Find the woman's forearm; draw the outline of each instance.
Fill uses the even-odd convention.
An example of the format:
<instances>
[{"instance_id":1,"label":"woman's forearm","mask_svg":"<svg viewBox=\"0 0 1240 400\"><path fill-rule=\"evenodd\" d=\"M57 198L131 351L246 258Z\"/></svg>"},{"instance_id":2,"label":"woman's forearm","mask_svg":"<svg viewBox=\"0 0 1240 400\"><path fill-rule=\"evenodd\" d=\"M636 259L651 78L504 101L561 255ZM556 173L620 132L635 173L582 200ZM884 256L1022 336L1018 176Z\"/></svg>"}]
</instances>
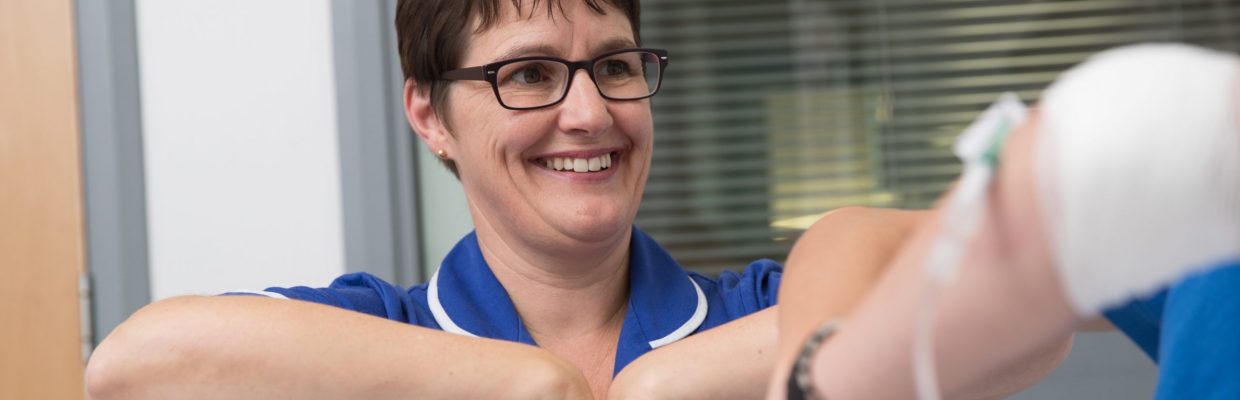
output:
<instances>
[{"instance_id":1,"label":"woman's forearm","mask_svg":"<svg viewBox=\"0 0 1240 400\"><path fill-rule=\"evenodd\" d=\"M734 398L757 398L762 396L775 360L778 306L774 306L647 353L626 366L616 378L609 392L609 399L641 399L645 400L672 399L682 400Z\"/></svg>"},{"instance_id":2,"label":"woman's forearm","mask_svg":"<svg viewBox=\"0 0 1240 400\"><path fill-rule=\"evenodd\" d=\"M87 369L87 388L93 399L312 398L582 398L589 397L584 380L572 366L533 346L482 339L469 338L385 320L362 314L299 301L246 297L188 297L165 300L142 309L114 331L93 354Z\"/></svg>"}]
</instances>

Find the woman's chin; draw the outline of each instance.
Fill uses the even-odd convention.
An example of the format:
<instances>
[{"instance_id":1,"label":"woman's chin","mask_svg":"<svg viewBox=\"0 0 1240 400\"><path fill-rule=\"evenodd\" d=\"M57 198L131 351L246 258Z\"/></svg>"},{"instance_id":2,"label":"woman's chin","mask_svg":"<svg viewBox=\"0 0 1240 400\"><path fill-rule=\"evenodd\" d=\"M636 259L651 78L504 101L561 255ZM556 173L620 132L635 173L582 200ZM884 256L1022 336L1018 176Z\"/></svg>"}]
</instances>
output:
<instances>
[{"instance_id":1,"label":"woman's chin","mask_svg":"<svg viewBox=\"0 0 1240 400\"><path fill-rule=\"evenodd\" d=\"M598 216L592 216L588 218L584 218L561 225L561 232L576 241L590 243L603 242L615 239L621 235L626 234L630 231L632 224L632 220L623 220L619 218L598 218Z\"/></svg>"}]
</instances>

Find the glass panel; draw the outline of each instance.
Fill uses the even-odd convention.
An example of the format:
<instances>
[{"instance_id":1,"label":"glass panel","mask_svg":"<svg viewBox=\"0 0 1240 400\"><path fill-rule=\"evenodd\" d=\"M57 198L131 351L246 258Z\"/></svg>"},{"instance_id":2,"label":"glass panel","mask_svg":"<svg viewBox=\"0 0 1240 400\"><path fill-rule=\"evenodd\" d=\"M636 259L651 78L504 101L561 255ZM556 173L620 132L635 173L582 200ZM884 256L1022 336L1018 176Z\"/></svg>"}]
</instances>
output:
<instances>
[{"instance_id":1,"label":"glass panel","mask_svg":"<svg viewBox=\"0 0 1240 400\"><path fill-rule=\"evenodd\" d=\"M1095 52L1131 42L1176 40L1235 51L1240 50L1240 4L1234 1L1196 0L1048 0L1044 1L874 0L643 0L643 44L669 50L675 57L659 95L653 99L656 149L644 201L636 223L660 241L684 266L711 274L725 267L736 270L763 256L781 261L804 227L828 210L848 205L887 207L928 207L961 170L949 149L956 135L1003 91L1013 91L1028 102L1036 101L1043 88L1061 72Z\"/></svg>"}]
</instances>

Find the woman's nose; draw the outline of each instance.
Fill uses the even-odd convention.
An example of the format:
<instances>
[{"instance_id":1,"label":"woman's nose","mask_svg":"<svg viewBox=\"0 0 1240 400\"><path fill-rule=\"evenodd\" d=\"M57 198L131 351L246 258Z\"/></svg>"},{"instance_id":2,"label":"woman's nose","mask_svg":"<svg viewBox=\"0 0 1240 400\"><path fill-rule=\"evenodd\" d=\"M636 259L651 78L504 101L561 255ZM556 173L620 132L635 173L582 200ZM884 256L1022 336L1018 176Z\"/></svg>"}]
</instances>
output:
<instances>
[{"instance_id":1,"label":"woman's nose","mask_svg":"<svg viewBox=\"0 0 1240 400\"><path fill-rule=\"evenodd\" d=\"M562 131L576 134L595 135L600 134L610 128L613 122L606 99L602 97L596 85L585 70L577 70L564 100L560 107L559 123Z\"/></svg>"}]
</instances>

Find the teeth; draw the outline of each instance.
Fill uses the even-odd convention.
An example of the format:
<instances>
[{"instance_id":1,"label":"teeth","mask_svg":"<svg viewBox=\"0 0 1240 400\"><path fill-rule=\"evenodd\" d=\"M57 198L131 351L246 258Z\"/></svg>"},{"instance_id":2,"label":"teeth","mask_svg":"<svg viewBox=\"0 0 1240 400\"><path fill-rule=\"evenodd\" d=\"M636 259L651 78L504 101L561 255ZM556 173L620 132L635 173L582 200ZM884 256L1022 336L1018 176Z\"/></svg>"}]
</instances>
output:
<instances>
[{"instance_id":1,"label":"teeth","mask_svg":"<svg viewBox=\"0 0 1240 400\"><path fill-rule=\"evenodd\" d=\"M558 171L591 172L596 172L601 170L610 168L612 163L611 155L608 153L600 156L589 158L577 158L561 157L545 159L544 162L547 168Z\"/></svg>"}]
</instances>

